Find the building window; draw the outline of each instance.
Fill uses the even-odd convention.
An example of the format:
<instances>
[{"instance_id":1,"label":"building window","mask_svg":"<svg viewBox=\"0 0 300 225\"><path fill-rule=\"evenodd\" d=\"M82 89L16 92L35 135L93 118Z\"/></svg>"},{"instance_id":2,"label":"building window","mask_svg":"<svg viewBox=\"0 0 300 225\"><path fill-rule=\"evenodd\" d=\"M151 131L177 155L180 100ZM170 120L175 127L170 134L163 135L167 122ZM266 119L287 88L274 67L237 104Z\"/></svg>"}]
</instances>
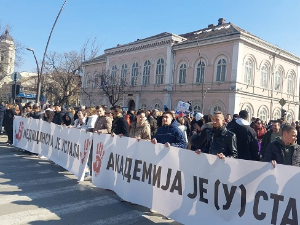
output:
<instances>
[{"instance_id":1,"label":"building window","mask_svg":"<svg viewBox=\"0 0 300 225\"><path fill-rule=\"evenodd\" d=\"M141 109L145 110L147 107L145 103L144 102L141 106Z\"/></svg>"},{"instance_id":2,"label":"building window","mask_svg":"<svg viewBox=\"0 0 300 225\"><path fill-rule=\"evenodd\" d=\"M117 72L117 67L118 66L114 65L111 70L111 82L114 83L116 82Z\"/></svg>"},{"instance_id":3,"label":"building window","mask_svg":"<svg viewBox=\"0 0 300 225\"><path fill-rule=\"evenodd\" d=\"M253 84L252 83L253 71L253 65L251 61L249 60L247 60L245 64L245 70L244 79L244 83L248 84L249 85Z\"/></svg>"},{"instance_id":4,"label":"building window","mask_svg":"<svg viewBox=\"0 0 300 225\"><path fill-rule=\"evenodd\" d=\"M3 63L4 59L4 55L1 55L1 60Z\"/></svg>"},{"instance_id":5,"label":"building window","mask_svg":"<svg viewBox=\"0 0 300 225\"><path fill-rule=\"evenodd\" d=\"M149 60L147 60L144 64L143 72L143 76L142 83L144 85L146 85L150 83L150 71L151 65Z\"/></svg>"},{"instance_id":6,"label":"building window","mask_svg":"<svg viewBox=\"0 0 300 225\"><path fill-rule=\"evenodd\" d=\"M186 64L182 64L180 67L179 72L179 84L185 84L186 80L186 66L187 68Z\"/></svg>"},{"instance_id":7,"label":"building window","mask_svg":"<svg viewBox=\"0 0 300 225\"><path fill-rule=\"evenodd\" d=\"M259 112L259 118L263 121L267 121L267 110L264 108L262 108Z\"/></svg>"},{"instance_id":8,"label":"building window","mask_svg":"<svg viewBox=\"0 0 300 225\"><path fill-rule=\"evenodd\" d=\"M290 73L288 76L287 85L287 93L289 94L293 94L293 77Z\"/></svg>"},{"instance_id":9,"label":"building window","mask_svg":"<svg viewBox=\"0 0 300 225\"><path fill-rule=\"evenodd\" d=\"M277 109L274 113L273 118L276 120L281 118L281 112L278 110Z\"/></svg>"},{"instance_id":10,"label":"building window","mask_svg":"<svg viewBox=\"0 0 300 225\"><path fill-rule=\"evenodd\" d=\"M265 65L264 64L261 70L261 74L260 85L262 88L267 88L268 72L268 67Z\"/></svg>"},{"instance_id":11,"label":"building window","mask_svg":"<svg viewBox=\"0 0 300 225\"><path fill-rule=\"evenodd\" d=\"M127 64L123 64L121 69L121 73L120 78L121 84L124 84L126 82L127 72Z\"/></svg>"},{"instance_id":12,"label":"building window","mask_svg":"<svg viewBox=\"0 0 300 225\"><path fill-rule=\"evenodd\" d=\"M156 69L156 84L163 84L164 72L164 61L161 57L157 62Z\"/></svg>"},{"instance_id":13,"label":"building window","mask_svg":"<svg viewBox=\"0 0 300 225\"><path fill-rule=\"evenodd\" d=\"M92 85L91 74L87 74L86 77L86 88L88 88L92 87Z\"/></svg>"},{"instance_id":14,"label":"building window","mask_svg":"<svg viewBox=\"0 0 300 225\"><path fill-rule=\"evenodd\" d=\"M197 105L196 104L193 108L193 111L196 112L201 112L201 106Z\"/></svg>"},{"instance_id":15,"label":"building window","mask_svg":"<svg viewBox=\"0 0 300 225\"><path fill-rule=\"evenodd\" d=\"M290 124L292 123L293 119L291 114L289 112L286 117L286 121Z\"/></svg>"},{"instance_id":16,"label":"building window","mask_svg":"<svg viewBox=\"0 0 300 225\"><path fill-rule=\"evenodd\" d=\"M220 106L216 106L213 108L213 112L222 112L222 108Z\"/></svg>"},{"instance_id":17,"label":"building window","mask_svg":"<svg viewBox=\"0 0 300 225\"><path fill-rule=\"evenodd\" d=\"M94 87L96 88L102 86L102 82L100 81L102 81L101 76L98 72L95 76L94 81Z\"/></svg>"},{"instance_id":18,"label":"building window","mask_svg":"<svg viewBox=\"0 0 300 225\"><path fill-rule=\"evenodd\" d=\"M205 66L204 62L200 61L197 66L196 71L196 83L200 83L204 82Z\"/></svg>"},{"instance_id":19,"label":"building window","mask_svg":"<svg viewBox=\"0 0 300 225\"><path fill-rule=\"evenodd\" d=\"M274 90L277 91L281 91L281 82L282 76L281 77L282 73L282 72L281 70L277 70L275 73L274 82Z\"/></svg>"},{"instance_id":20,"label":"building window","mask_svg":"<svg viewBox=\"0 0 300 225\"><path fill-rule=\"evenodd\" d=\"M224 81L225 81L226 70L227 66L226 61L225 59L220 59L217 64L217 68L216 79L217 82Z\"/></svg>"},{"instance_id":21,"label":"building window","mask_svg":"<svg viewBox=\"0 0 300 225\"><path fill-rule=\"evenodd\" d=\"M132 67L131 80L131 84L132 86L136 86L137 85L138 73L138 63L136 62L134 63L133 63Z\"/></svg>"},{"instance_id":22,"label":"building window","mask_svg":"<svg viewBox=\"0 0 300 225\"><path fill-rule=\"evenodd\" d=\"M160 110L160 105L161 104L157 103L154 105L154 109L156 109Z\"/></svg>"},{"instance_id":23,"label":"building window","mask_svg":"<svg viewBox=\"0 0 300 225\"><path fill-rule=\"evenodd\" d=\"M247 105L245 105L244 110L246 110L247 111L249 116L248 119L249 120L253 117L252 113L251 106Z\"/></svg>"}]
</instances>

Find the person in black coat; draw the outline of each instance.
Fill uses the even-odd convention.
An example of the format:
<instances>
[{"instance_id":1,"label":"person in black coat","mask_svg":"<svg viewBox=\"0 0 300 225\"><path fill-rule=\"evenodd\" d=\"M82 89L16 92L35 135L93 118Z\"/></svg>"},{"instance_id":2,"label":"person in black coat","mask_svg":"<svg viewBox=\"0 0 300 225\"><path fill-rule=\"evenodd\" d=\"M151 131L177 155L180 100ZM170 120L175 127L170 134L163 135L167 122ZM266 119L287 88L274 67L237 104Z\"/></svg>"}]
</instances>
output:
<instances>
[{"instance_id":1,"label":"person in black coat","mask_svg":"<svg viewBox=\"0 0 300 225\"><path fill-rule=\"evenodd\" d=\"M55 112L54 117L52 122L55 124L60 125L64 124L63 123L63 119L62 118L64 114L61 110L61 106L59 105L55 105Z\"/></svg>"},{"instance_id":2,"label":"person in black coat","mask_svg":"<svg viewBox=\"0 0 300 225\"><path fill-rule=\"evenodd\" d=\"M74 116L72 112L67 112L63 115L62 120L63 118L63 125L68 126L73 126L74 124Z\"/></svg>"},{"instance_id":3,"label":"person in black coat","mask_svg":"<svg viewBox=\"0 0 300 225\"><path fill-rule=\"evenodd\" d=\"M237 145L238 157L239 159L250 160L258 161L260 160L259 153L259 149L257 137L256 133L253 128L250 127L250 123L248 122L248 118L249 116L247 110L243 110L239 112L239 119L233 120L227 127L229 130L236 134L237 140Z\"/></svg>"},{"instance_id":4,"label":"person in black coat","mask_svg":"<svg viewBox=\"0 0 300 225\"><path fill-rule=\"evenodd\" d=\"M226 129L224 116L222 112L214 112L213 117L213 129L208 131L207 135L208 135L206 144L205 145L202 149L198 149L194 152L198 154L202 152L211 154L216 155L221 159L223 159L226 157L230 157L237 158L238 154L237 155L236 135L232 132Z\"/></svg>"},{"instance_id":5,"label":"person in black coat","mask_svg":"<svg viewBox=\"0 0 300 225\"><path fill-rule=\"evenodd\" d=\"M113 116L112 129L112 136L117 135L129 136L129 127L128 123L124 117L123 117L122 113L122 109L118 106L113 106L115 107L111 107L111 112Z\"/></svg>"},{"instance_id":6,"label":"person in black coat","mask_svg":"<svg viewBox=\"0 0 300 225\"><path fill-rule=\"evenodd\" d=\"M43 114L40 109L40 106L38 104L34 104L32 108L31 118L32 117L34 119L43 119Z\"/></svg>"},{"instance_id":7,"label":"person in black coat","mask_svg":"<svg viewBox=\"0 0 300 225\"><path fill-rule=\"evenodd\" d=\"M15 114L14 109L12 104L8 104L6 107L5 113L4 116L4 128L6 132L8 137L8 141L6 142L10 145L13 144L13 121Z\"/></svg>"},{"instance_id":8,"label":"person in black coat","mask_svg":"<svg viewBox=\"0 0 300 225\"><path fill-rule=\"evenodd\" d=\"M267 162L271 162L274 167L276 163L280 164L296 166L299 167L300 165L300 146L296 143L295 143L297 139L297 133L296 128L290 125L284 125L282 129L282 137L278 137L274 142L269 143L266 149L263 161Z\"/></svg>"},{"instance_id":9,"label":"person in black coat","mask_svg":"<svg viewBox=\"0 0 300 225\"><path fill-rule=\"evenodd\" d=\"M2 128L4 115L5 109L6 109L5 104L4 102L1 102L0 107L0 135L2 132Z\"/></svg>"}]
</instances>

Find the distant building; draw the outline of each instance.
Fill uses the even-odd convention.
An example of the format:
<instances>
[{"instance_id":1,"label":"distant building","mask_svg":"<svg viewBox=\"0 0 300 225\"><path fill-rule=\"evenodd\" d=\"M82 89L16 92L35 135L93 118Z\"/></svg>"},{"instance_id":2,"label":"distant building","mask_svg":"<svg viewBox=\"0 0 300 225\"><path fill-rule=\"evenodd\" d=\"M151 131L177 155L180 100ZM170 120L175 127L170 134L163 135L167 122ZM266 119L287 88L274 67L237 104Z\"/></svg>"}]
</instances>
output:
<instances>
[{"instance_id":1,"label":"distant building","mask_svg":"<svg viewBox=\"0 0 300 225\"><path fill-rule=\"evenodd\" d=\"M6 30L0 37L0 78L2 78L7 75L9 75L14 72L15 54L15 47L13 38L10 35L8 29L6 29Z\"/></svg>"},{"instance_id":2,"label":"distant building","mask_svg":"<svg viewBox=\"0 0 300 225\"><path fill-rule=\"evenodd\" d=\"M104 70L112 76L117 76L121 79L126 79L130 85L130 88L119 102L120 106L150 109L156 108L163 110L164 105L175 111L178 101L191 102L193 111L199 111L205 114L211 114L216 111L233 114L243 109L247 110L251 116L258 117L265 121L281 118L281 107L278 101L283 98L288 102L284 107L287 111L287 120L299 119L299 86L300 58L257 37L231 23L225 23L224 19L220 18L217 25L210 25L206 28L183 34L178 35L165 32L157 35L114 47L105 50L104 54L92 60L84 62L84 71L82 79L82 95L81 104L86 105L109 104L108 98L91 82Z\"/></svg>"},{"instance_id":3,"label":"distant building","mask_svg":"<svg viewBox=\"0 0 300 225\"><path fill-rule=\"evenodd\" d=\"M0 99L4 101L8 101L11 96L11 86L7 84L11 81L10 76L14 71L15 55L15 47L13 38L10 35L8 29L6 29L6 30L0 37L0 88L1 90L0 95Z\"/></svg>"}]
</instances>

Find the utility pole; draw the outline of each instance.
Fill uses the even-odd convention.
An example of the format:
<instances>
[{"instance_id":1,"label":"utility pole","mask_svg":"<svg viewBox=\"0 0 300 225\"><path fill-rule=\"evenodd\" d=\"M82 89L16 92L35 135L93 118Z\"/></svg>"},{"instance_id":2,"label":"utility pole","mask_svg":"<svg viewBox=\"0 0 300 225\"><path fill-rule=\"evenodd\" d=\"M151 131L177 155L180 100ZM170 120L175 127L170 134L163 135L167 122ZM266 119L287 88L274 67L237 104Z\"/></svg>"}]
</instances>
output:
<instances>
[{"instance_id":1,"label":"utility pole","mask_svg":"<svg viewBox=\"0 0 300 225\"><path fill-rule=\"evenodd\" d=\"M37 94L36 103L39 103L40 101L41 92L42 80L42 75L45 62L45 59L49 43L54 29L57 21L67 1L68 0L65 0L57 16L53 25L49 36L48 39L45 49L41 66L40 70L39 67L38 62L34 53L34 50L30 48L25 48L29 51L32 51L37 65L38 80L37 89Z\"/></svg>"}]
</instances>

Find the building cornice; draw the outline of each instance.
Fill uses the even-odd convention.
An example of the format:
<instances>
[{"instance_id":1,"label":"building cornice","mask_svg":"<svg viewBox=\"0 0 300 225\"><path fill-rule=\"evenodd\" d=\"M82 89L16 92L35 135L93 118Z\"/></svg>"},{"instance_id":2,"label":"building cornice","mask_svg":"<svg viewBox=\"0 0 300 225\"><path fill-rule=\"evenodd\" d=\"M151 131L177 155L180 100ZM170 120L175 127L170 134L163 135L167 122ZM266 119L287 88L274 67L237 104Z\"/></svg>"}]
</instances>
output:
<instances>
[{"instance_id":1,"label":"building cornice","mask_svg":"<svg viewBox=\"0 0 300 225\"><path fill-rule=\"evenodd\" d=\"M300 64L300 57L297 56L287 51L269 43L261 39L254 36L250 35L246 33L242 33L241 37L241 41L242 40L255 45L264 49L270 52L270 55L275 55L287 58Z\"/></svg>"},{"instance_id":2,"label":"building cornice","mask_svg":"<svg viewBox=\"0 0 300 225\"><path fill-rule=\"evenodd\" d=\"M240 40L258 47L263 49L269 52L270 56L276 55L274 56L285 58L297 63L300 64L300 57L297 56L287 51L269 43L259 38L244 32L237 32L237 33L221 35L216 37L211 37L203 39L198 40L196 39L189 41L184 42L174 45L173 48L176 52L176 50L181 50L189 48L199 47L204 46L216 44L238 40Z\"/></svg>"},{"instance_id":3,"label":"building cornice","mask_svg":"<svg viewBox=\"0 0 300 225\"><path fill-rule=\"evenodd\" d=\"M173 34L168 34L168 35L154 39L146 40L139 40L135 42L124 45L121 45L113 48L107 49L105 50L105 54L110 55L122 54L122 53L138 51L144 49L154 48L160 46L165 46L172 45L185 41L186 39L180 36Z\"/></svg>"}]
</instances>

